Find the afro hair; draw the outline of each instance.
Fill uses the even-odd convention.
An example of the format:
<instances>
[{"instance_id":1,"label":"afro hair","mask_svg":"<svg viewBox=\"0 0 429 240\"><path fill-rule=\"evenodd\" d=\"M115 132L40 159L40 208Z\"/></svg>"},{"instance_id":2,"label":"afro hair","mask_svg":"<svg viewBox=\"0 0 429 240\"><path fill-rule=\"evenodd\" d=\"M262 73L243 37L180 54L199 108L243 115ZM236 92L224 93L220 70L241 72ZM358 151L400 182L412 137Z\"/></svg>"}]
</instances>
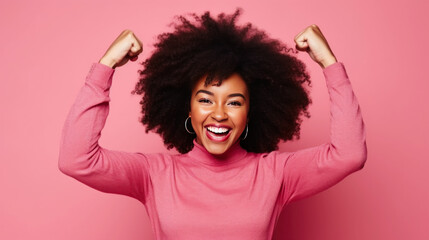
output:
<instances>
[{"instance_id":1,"label":"afro hair","mask_svg":"<svg viewBox=\"0 0 429 240\"><path fill-rule=\"evenodd\" d=\"M246 139L240 141L240 145L249 152L269 152L278 149L279 140L287 141L299 136L302 116L309 117L307 107L311 102L304 84L310 85L310 79L304 64L293 55L297 52L278 40L270 38L265 32L256 28L250 22L239 27L236 22L242 11L238 9L231 15L219 14L215 19L207 12L200 16L193 14L188 17L178 16L176 21L172 23L174 31L167 33L160 34L152 55L142 63L144 69L139 71L140 78L131 94L143 95L141 102L142 107L141 111L143 115L140 120L146 127L146 132L153 131L161 135L168 149L175 148L181 153L189 152L193 147L194 135L188 134L183 126L189 113L192 88L202 77L207 76L205 83L207 85L214 81L220 83L234 73L238 73L246 83L250 97L248 132Z\"/></svg>"}]
</instances>

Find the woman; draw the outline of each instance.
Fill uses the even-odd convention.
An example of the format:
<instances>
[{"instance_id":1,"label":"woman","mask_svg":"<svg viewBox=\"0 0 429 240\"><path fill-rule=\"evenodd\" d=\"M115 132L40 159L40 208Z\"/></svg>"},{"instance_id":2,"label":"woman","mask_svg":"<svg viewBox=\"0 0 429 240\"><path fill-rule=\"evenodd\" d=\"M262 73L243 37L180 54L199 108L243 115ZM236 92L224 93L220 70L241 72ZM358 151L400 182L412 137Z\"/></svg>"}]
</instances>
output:
<instances>
[{"instance_id":1,"label":"woman","mask_svg":"<svg viewBox=\"0 0 429 240\"><path fill-rule=\"evenodd\" d=\"M309 26L295 37L297 50L308 52L312 59L322 67L331 100L331 139L329 143L295 152L276 152L278 141L298 137L302 115L308 116L307 107L311 101L303 85L310 82L303 63L290 54L285 45L248 24L240 27L235 22L241 11L237 11L231 16L220 14L215 20L208 12L201 16L194 15L195 22L180 16L174 32L160 35L155 52L143 63L144 69L133 93L144 94L142 101L142 122L148 131L153 130L160 134L168 148L176 148L181 154L153 153L132 153L108 150L97 144L109 110L109 92L115 68L137 59L142 50L142 44L131 31L126 30L115 40L98 63L94 63L64 125L60 148L59 167L62 172L100 191L127 195L137 199L143 203L150 218L157 239L271 239L277 219L285 205L329 188L351 173L362 168L366 160L366 150L364 126L357 101L343 65L337 61L321 31L316 25Z\"/></svg>"}]
</instances>

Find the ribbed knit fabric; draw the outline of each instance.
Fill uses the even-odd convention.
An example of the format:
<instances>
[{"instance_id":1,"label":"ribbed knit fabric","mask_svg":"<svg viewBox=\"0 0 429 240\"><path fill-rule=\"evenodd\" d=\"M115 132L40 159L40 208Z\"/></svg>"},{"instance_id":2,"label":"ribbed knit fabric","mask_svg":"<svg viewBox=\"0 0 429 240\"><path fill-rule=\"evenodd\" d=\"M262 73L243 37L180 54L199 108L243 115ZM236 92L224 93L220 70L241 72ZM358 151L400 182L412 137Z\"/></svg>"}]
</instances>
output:
<instances>
[{"instance_id":1,"label":"ribbed knit fabric","mask_svg":"<svg viewBox=\"0 0 429 240\"><path fill-rule=\"evenodd\" d=\"M109 112L109 95L114 69L98 63L94 63L68 115L64 125L60 144L59 169L64 173L91 187L104 192L122 194L138 199L144 204L152 224L156 239L192 240L211 239L247 239L263 240L271 239L279 216L284 206L291 202L320 192L336 184L349 174L362 168L366 160L365 130L358 103L354 94L343 64L338 62L323 69L330 97L331 130L329 143L295 152L274 152L259 154L247 152L237 143L221 158L217 158L206 151L204 147L195 142L193 150L186 154L150 153L115 151L104 148L97 144Z\"/></svg>"}]
</instances>

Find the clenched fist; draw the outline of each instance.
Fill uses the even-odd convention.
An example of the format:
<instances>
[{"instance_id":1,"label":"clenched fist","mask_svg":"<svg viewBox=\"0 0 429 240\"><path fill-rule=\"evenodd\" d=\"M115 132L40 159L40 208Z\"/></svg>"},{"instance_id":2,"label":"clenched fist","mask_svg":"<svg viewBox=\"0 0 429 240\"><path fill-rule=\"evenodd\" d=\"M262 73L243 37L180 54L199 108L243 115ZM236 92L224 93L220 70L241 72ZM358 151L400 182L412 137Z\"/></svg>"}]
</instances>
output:
<instances>
[{"instance_id":1,"label":"clenched fist","mask_svg":"<svg viewBox=\"0 0 429 240\"><path fill-rule=\"evenodd\" d=\"M115 68L123 65L129 61L127 60L135 61L138 59L138 55L142 52L143 49L141 41L137 38L131 30L124 30L115 40L108 49L104 55L99 62L110 67Z\"/></svg>"},{"instance_id":2,"label":"clenched fist","mask_svg":"<svg viewBox=\"0 0 429 240\"><path fill-rule=\"evenodd\" d=\"M301 51L306 51L314 61L318 63L323 69L330 65L337 61L328 44L327 40L326 40L318 26L313 24L305 29L295 37L296 48Z\"/></svg>"}]
</instances>

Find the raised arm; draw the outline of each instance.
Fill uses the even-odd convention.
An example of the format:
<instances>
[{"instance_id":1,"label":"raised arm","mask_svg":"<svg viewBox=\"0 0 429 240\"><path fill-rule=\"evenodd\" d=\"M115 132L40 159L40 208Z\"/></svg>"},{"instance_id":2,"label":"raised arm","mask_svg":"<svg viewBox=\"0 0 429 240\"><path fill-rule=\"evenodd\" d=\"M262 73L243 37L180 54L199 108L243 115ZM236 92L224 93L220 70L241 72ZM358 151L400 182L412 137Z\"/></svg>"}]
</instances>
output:
<instances>
[{"instance_id":1,"label":"raised arm","mask_svg":"<svg viewBox=\"0 0 429 240\"><path fill-rule=\"evenodd\" d=\"M109 51L123 34L120 35L99 63L94 63L91 68L86 78L84 85L79 92L77 97L69 112L63 127L60 145L59 160L58 164L59 168L63 173L72 177L84 183L89 186L104 192L122 194L130 196L142 200L146 195L148 180L148 163L144 155L140 153L130 153L119 151L108 150L100 146L98 142L109 112L109 104L110 100L109 93L112 82L112 78L115 71L112 67L118 66L117 62L110 58L106 57ZM128 61L129 55L116 58L120 61ZM131 60L136 60L139 51L138 47Z\"/></svg>"},{"instance_id":2,"label":"raised arm","mask_svg":"<svg viewBox=\"0 0 429 240\"><path fill-rule=\"evenodd\" d=\"M284 202L294 201L315 194L328 188L334 185L353 172L360 170L364 166L367 155L364 124L358 102L353 92L352 87L343 64L338 62L334 56L320 30L317 26L312 25L298 35L295 39L298 49L306 51L323 69L330 98L330 142L317 147L306 149L292 153L284 153L282 157L287 157L284 168Z\"/></svg>"}]
</instances>

